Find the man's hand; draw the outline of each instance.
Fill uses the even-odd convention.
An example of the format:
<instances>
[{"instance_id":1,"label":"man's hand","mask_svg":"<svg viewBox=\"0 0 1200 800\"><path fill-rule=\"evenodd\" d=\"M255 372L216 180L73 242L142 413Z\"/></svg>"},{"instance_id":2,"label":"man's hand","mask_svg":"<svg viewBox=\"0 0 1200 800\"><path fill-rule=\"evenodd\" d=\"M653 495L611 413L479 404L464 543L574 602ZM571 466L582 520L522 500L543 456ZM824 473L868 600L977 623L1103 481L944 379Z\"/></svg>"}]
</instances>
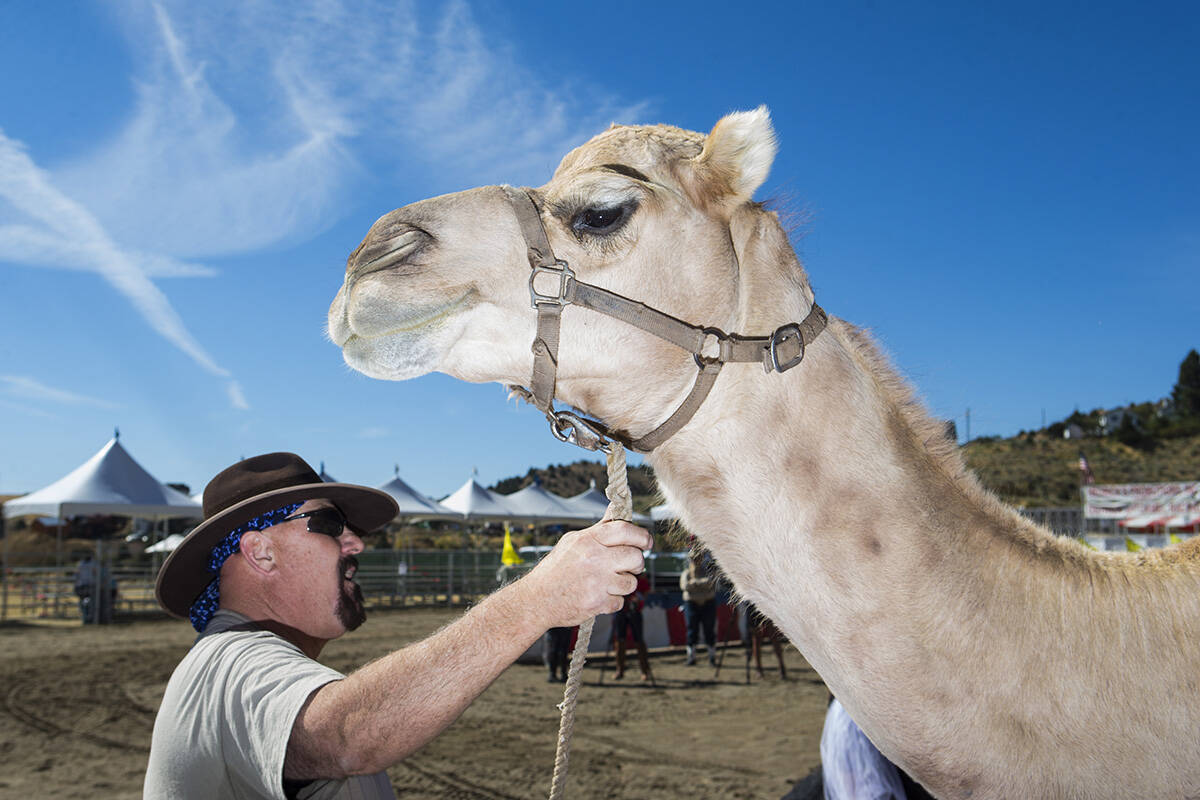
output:
<instances>
[{"instance_id":1,"label":"man's hand","mask_svg":"<svg viewBox=\"0 0 1200 800\"><path fill-rule=\"evenodd\" d=\"M570 627L599 614L615 612L621 608L624 596L637 588L636 576L644 570L643 550L653 547L653 539L646 530L624 521L605 520L584 530L564 535L549 554L527 575L517 583L528 592L528 600L541 610L547 627Z\"/></svg>"}]
</instances>

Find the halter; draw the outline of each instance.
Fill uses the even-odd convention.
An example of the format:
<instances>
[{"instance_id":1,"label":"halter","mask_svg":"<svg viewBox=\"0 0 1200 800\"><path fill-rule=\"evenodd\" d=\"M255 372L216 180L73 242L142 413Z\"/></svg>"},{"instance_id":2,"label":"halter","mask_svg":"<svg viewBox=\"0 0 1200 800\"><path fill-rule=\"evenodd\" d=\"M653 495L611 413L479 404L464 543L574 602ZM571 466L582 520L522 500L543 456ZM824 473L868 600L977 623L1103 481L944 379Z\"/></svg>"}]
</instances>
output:
<instances>
[{"instance_id":1,"label":"halter","mask_svg":"<svg viewBox=\"0 0 1200 800\"><path fill-rule=\"evenodd\" d=\"M530 387L511 387L547 415L554 437L590 450L608 450L609 439L620 441L631 449L646 454L667 440L692 418L710 392L725 362L761 362L766 372L782 373L802 362L806 348L827 325L827 315L815 302L803 322L783 324L768 336L752 337L728 334L717 328L694 326L641 303L579 280L567 262L554 257L535 201L529 191L503 185L525 238L531 270L529 283L532 307L537 311L537 330L532 347L534 364ZM599 421L553 408L562 308L572 303L628 323L692 353L699 371L690 393L672 415L650 433L628 441ZM557 279L557 290L551 293L540 292L536 286L540 274ZM715 342L716 355L705 355L706 345L710 352Z\"/></svg>"}]
</instances>

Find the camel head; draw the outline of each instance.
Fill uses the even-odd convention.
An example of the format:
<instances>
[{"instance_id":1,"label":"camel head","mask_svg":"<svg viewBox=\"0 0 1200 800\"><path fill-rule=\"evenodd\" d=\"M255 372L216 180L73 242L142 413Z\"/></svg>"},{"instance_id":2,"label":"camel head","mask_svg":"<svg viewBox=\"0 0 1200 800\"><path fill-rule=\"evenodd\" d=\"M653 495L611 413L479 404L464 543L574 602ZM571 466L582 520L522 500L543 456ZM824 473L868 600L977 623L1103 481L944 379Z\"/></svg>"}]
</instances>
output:
<instances>
[{"instance_id":1,"label":"camel head","mask_svg":"<svg viewBox=\"0 0 1200 800\"><path fill-rule=\"evenodd\" d=\"M744 325L770 330L794 313L791 306L764 320L747 300L755 280L747 265L786 250L789 266L796 263L778 223L750 200L768 174L777 146L766 108L727 115L706 135L667 126L614 126L566 155L548 183L530 191L555 257L568 263L579 279L640 302L695 325L714 326L731 333ZM424 200L395 210L379 219L349 258L344 283L330 307L327 330L350 366L373 377L400 381L437 370L466 381L529 384L536 315L531 305L526 241L504 187L488 186ZM593 311L568 305L563 311L558 366L558 397L607 421L611 427L634 431L656 425L690 387L696 369L692 356L669 343ZM790 280L804 284L797 268Z\"/></svg>"}]
</instances>

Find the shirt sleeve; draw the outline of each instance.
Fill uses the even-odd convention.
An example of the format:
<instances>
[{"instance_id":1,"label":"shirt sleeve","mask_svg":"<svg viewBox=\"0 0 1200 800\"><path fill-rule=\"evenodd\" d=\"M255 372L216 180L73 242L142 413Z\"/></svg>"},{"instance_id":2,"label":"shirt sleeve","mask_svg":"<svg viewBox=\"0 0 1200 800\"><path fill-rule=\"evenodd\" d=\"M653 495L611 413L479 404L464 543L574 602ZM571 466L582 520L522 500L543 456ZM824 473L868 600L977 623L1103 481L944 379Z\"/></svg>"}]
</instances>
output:
<instances>
[{"instance_id":1,"label":"shirt sleeve","mask_svg":"<svg viewBox=\"0 0 1200 800\"><path fill-rule=\"evenodd\" d=\"M221 752L232 782L251 796L269 797L284 800L282 785L283 765L290 733L299 711L312 693L326 684L344 678L342 674L310 659L289 643L270 633L259 632L250 634L235 634L246 638L224 651L223 657L230 660L222 698Z\"/></svg>"}]
</instances>

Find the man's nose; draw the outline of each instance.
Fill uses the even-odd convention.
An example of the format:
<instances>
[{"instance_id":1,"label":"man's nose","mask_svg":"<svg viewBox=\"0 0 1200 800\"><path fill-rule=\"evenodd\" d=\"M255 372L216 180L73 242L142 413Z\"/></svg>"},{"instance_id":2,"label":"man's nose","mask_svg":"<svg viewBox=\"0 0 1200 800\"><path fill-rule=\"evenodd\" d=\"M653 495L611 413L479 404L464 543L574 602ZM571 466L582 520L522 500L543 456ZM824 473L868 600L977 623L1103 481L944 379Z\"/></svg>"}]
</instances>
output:
<instances>
[{"instance_id":1,"label":"man's nose","mask_svg":"<svg viewBox=\"0 0 1200 800\"><path fill-rule=\"evenodd\" d=\"M346 528L338 539L341 545L341 550L343 554L353 555L362 552L365 548L364 544L361 538Z\"/></svg>"}]
</instances>

